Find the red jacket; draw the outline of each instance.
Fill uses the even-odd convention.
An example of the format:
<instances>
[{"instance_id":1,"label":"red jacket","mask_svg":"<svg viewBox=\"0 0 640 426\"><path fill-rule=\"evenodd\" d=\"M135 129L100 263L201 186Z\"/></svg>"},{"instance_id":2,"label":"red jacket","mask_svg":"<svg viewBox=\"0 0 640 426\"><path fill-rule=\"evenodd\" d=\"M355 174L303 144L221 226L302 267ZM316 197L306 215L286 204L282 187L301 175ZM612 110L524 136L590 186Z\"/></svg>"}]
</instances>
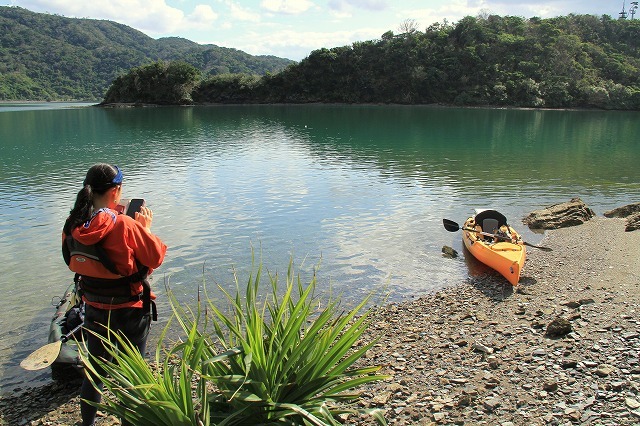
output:
<instances>
[{"instance_id":1,"label":"red jacket","mask_svg":"<svg viewBox=\"0 0 640 426\"><path fill-rule=\"evenodd\" d=\"M137 262L149 268L149 274L163 262L167 247L161 240L141 224L132 218L103 207L88 222L73 229L71 233L72 237L80 243L88 246L100 243L120 275L113 274L98 261L89 261L81 256L72 256L69 265L69 269L81 275L97 278L113 279L131 275L138 271ZM142 299L114 305L92 302L83 297L86 303L100 309L115 309L129 307L143 307ZM130 284L132 296L142 293L142 282ZM63 231L62 239L64 245L66 237Z\"/></svg>"}]
</instances>

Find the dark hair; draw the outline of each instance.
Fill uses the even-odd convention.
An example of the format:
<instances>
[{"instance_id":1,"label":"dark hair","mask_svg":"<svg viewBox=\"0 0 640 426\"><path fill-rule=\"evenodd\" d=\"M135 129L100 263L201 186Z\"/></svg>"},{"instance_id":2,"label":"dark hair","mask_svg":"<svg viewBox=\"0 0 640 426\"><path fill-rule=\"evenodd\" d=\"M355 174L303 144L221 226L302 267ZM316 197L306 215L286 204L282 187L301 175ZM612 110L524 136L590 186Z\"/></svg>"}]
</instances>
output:
<instances>
[{"instance_id":1,"label":"dark hair","mask_svg":"<svg viewBox=\"0 0 640 426\"><path fill-rule=\"evenodd\" d=\"M64 231L68 233L74 228L90 219L92 215L94 195L102 195L111 188L121 184L116 181L116 177L121 174L117 166L113 166L105 163L100 163L94 165L89 169L83 182L83 188L78 192L74 206L71 210L68 218L65 224Z\"/></svg>"}]
</instances>

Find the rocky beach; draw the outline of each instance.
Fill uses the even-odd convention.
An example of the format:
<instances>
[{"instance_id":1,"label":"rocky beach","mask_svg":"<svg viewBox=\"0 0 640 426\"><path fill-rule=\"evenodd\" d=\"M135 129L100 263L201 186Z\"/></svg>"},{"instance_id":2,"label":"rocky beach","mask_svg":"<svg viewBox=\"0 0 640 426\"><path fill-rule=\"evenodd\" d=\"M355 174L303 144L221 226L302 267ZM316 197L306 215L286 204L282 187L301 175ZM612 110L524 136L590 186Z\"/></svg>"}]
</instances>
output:
<instances>
[{"instance_id":1,"label":"rocky beach","mask_svg":"<svg viewBox=\"0 0 640 426\"><path fill-rule=\"evenodd\" d=\"M581 225L548 231L540 244L552 248L550 252L528 248L528 257L519 286L514 288L499 276L490 272L434 294L399 303L392 303L377 310L371 327L363 340L380 339L363 360L366 365L383 365L382 372L392 378L362 389L361 406L382 408L390 425L640 425L640 232L626 232L623 219L596 217ZM52 382L44 386L0 399L0 425L80 425L78 381L68 383ZM361 425L373 424L372 420L352 417L343 418L344 424ZM97 426L120 424L114 417L101 416ZM451 263L461 259L442 259Z\"/></svg>"}]
</instances>

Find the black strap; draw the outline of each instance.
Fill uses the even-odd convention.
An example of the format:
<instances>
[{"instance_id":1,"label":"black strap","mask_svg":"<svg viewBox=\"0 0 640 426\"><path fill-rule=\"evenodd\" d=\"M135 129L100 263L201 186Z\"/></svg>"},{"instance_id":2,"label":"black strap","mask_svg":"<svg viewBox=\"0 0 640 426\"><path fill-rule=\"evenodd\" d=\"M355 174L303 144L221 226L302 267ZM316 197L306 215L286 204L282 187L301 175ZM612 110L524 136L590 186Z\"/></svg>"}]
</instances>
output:
<instances>
[{"instance_id":1,"label":"black strap","mask_svg":"<svg viewBox=\"0 0 640 426\"><path fill-rule=\"evenodd\" d=\"M145 266L140 266L141 269L131 275L112 279L86 276L82 276L83 281L92 287L103 289L128 286L133 283L140 282L144 282L146 279L148 274L149 268Z\"/></svg>"},{"instance_id":2,"label":"black strap","mask_svg":"<svg viewBox=\"0 0 640 426\"><path fill-rule=\"evenodd\" d=\"M143 304L143 309L145 313L151 313L152 321L157 321L157 307L155 301L151 300L151 288L147 278L142 280L143 288L143 292L142 296Z\"/></svg>"},{"instance_id":3,"label":"black strap","mask_svg":"<svg viewBox=\"0 0 640 426\"><path fill-rule=\"evenodd\" d=\"M90 301L100 303L117 304L141 300L143 301L143 309L145 313L150 313L153 321L157 321L157 307L155 303L151 298L151 287L147 278L148 268L142 265L142 269L132 275L118 279L104 279L92 277L82 276L81 282L85 284L82 288L84 296ZM128 295L131 283L141 282L143 287L142 293L132 296Z\"/></svg>"}]
</instances>

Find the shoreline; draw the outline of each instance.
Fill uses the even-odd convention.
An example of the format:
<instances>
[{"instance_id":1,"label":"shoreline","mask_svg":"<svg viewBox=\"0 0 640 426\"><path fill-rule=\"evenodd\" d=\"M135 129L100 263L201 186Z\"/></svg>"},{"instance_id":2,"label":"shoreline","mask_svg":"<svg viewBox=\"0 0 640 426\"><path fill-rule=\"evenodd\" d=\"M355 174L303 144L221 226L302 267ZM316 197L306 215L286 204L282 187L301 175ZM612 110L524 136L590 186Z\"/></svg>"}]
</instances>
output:
<instances>
[{"instance_id":1,"label":"shoreline","mask_svg":"<svg viewBox=\"0 0 640 426\"><path fill-rule=\"evenodd\" d=\"M640 233L624 231L624 220L598 217L578 226L547 231L541 243L552 248L552 253L530 248L519 287L515 289L497 274L469 278L462 284L411 300L387 304L377 309L366 339L380 338L362 361L367 365L382 365L381 374L389 374L393 378L361 388L361 406L383 408L388 424L399 425L463 424L516 425L577 424L624 425L640 424L640 269ZM75 425L80 419L77 381L65 384L56 382L18 394L0 398L0 425ZM548 324L559 316L568 319L573 331L562 337L552 338L544 335ZM344 424L359 425L375 424L369 419L345 418ZM108 426L120 424L114 417L99 417L97 426Z\"/></svg>"},{"instance_id":2,"label":"shoreline","mask_svg":"<svg viewBox=\"0 0 640 426\"><path fill-rule=\"evenodd\" d=\"M385 365L381 373L394 376L390 381L369 387L363 394L363 406L387 408L386 420L395 425L435 424L540 425L580 424L615 425L639 425L640 421L640 270L640 233L624 232L625 220L596 217L579 226L547 231L541 244L553 248L552 253L528 248L528 257L519 286L514 289L503 279L494 275L470 279L463 284L414 301L387 306L371 328L371 335L381 335L381 339L368 356L366 364ZM547 325L559 316L569 321L573 331L562 337L546 336Z\"/></svg>"}]
</instances>

